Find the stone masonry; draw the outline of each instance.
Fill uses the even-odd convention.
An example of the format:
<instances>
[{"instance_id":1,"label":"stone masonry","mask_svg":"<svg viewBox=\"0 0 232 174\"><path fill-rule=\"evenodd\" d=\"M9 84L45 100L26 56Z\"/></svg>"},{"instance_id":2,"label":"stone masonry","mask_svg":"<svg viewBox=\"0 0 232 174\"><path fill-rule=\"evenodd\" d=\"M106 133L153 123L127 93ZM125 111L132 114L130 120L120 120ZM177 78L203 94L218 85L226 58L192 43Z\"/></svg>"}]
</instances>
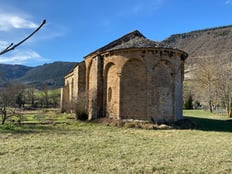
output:
<instances>
[{"instance_id":1,"label":"stone masonry","mask_svg":"<svg viewBox=\"0 0 232 174\"><path fill-rule=\"evenodd\" d=\"M127 119L150 120L158 122L170 122L178 120L182 118L182 84L184 76L184 62L187 57L187 53L177 49L166 47L158 43L145 38L140 32L136 30L118 39L95 51L86 56L83 62L79 63L70 73L65 76L65 85L62 91L62 96L61 107L62 111L71 111L74 107L74 101L82 100L86 103L85 108L89 120L101 117L107 117L115 119Z\"/></svg>"}]
</instances>

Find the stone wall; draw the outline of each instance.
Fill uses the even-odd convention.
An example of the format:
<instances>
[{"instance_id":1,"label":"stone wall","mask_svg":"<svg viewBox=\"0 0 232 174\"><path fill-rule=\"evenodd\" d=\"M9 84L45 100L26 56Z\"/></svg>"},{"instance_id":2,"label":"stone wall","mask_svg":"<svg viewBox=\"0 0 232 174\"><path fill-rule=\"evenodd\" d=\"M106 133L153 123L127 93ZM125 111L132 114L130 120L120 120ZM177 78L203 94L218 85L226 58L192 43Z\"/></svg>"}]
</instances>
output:
<instances>
[{"instance_id":1,"label":"stone wall","mask_svg":"<svg viewBox=\"0 0 232 174\"><path fill-rule=\"evenodd\" d=\"M119 50L106 53L103 55L105 67L104 69L105 79L105 95L104 99L105 109L105 116L109 117L125 119L129 119L156 120L157 122L170 121L174 121L182 118L182 92L183 68L183 61L181 58L181 54L177 51L157 49L128 49L124 50Z\"/></svg>"},{"instance_id":2,"label":"stone wall","mask_svg":"<svg viewBox=\"0 0 232 174\"><path fill-rule=\"evenodd\" d=\"M75 108L75 104L77 103L77 100L85 100L85 95L86 75L85 62L82 62L76 66L73 70L72 72L65 76L65 85L61 90L61 111L64 112L68 111L69 112L73 112Z\"/></svg>"},{"instance_id":3,"label":"stone wall","mask_svg":"<svg viewBox=\"0 0 232 174\"><path fill-rule=\"evenodd\" d=\"M61 90L61 111L64 112L71 112L72 110L72 104L74 89L74 77L73 72L65 76L65 85Z\"/></svg>"},{"instance_id":4,"label":"stone wall","mask_svg":"<svg viewBox=\"0 0 232 174\"><path fill-rule=\"evenodd\" d=\"M128 119L151 120L157 122L174 121L182 118L182 88L184 64L184 59L182 59L183 52L178 50L157 48L128 48L126 49L122 49L109 51L99 54L92 54L86 57L84 62L80 63L65 79L65 86L63 89L63 101L68 101L65 99L75 98L80 99L83 93L86 98L86 110L89 120L101 117L107 117L117 119Z\"/></svg>"}]
</instances>

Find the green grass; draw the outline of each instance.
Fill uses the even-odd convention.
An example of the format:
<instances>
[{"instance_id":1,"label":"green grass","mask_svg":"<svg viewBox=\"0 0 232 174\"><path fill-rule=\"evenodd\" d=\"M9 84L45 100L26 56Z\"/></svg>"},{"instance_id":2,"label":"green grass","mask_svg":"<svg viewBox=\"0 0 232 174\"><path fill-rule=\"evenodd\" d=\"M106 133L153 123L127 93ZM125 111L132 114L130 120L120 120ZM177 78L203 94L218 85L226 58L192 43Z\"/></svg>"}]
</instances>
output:
<instances>
[{"instance_id":1,"label":"green grass","mask_svg":"<svg viewBox=\"0 0 232 174\"><path fill-rule=\"evenodd\" d=\"M228 132L232 132L232 119L225 116L226 115L216 114L212 113L201 110L185 110L184 113L185 116L195 122L197 126L196 129L208 131L217 131Z\"/></svg>"},{"instance_id":2,"label":"green grass","mask_svg":"<svg viewBox=\"0 0 232 174\"><path fill-rule=\"evenodd\" d=\"M148 130L119 128L98 124L77 122L73 123L68 122L60 124L32 125L15 126L7 128L0 126L0 173L81 173L85 174L92 173L132 173L130 174L142 173L232 173L232 157L231 134L227 129L225 131L209 128L206 132L200 125L194 130ZM198 124L206 119L213 120L226 121L226 118L220 120L221 116L209 115L207 113L195 111L185 111L185 113ZM218 124L224 124L224 122L218 122Z\"/></svg>"},{"instance_id":3,"label":"green grass","mask_svg":"<svg viewBox=\"0 0 232 174\"><path fill-rule=\"evenodd\" d=\"M22 122L23 123L52 123L65 122L70 119L70 120L74 120L75 118L74 114L60 113L60 110L58 109L43 109L39 110L23 111ZM15 121L15 122L19 119L15 117L13 117L13 118ZM13 119L12 118L7 120L7 122L11 122L9 121Z\"/></svg>"},{"instance_id":4,"label":"green grass","mask_svg":"<svg viewBox=\"0 0 232 174\"><path fill-rule=\"evenodd\" d=\"M202 118L218 119L226 119L229 118L224 115L220 114L210 113L209 111L201 110L183 110L183 115L188 116L186 115L190 116Z\"/></svg>"}]
</instances>

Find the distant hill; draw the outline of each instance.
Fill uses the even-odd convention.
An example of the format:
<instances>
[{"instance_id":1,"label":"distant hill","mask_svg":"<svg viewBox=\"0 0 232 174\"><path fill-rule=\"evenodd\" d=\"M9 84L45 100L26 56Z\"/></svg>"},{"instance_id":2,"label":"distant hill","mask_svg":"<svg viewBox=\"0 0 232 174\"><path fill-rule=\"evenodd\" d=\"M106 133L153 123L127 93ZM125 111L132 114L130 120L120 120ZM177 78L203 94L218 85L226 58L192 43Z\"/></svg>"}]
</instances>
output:
<instances>
[{"instance_id":1,"label":"distant hill","mask_svg":"<svg viewBox=\"0 0 232 174\"><path fill-rule=\"evenodd\" d=\"M44 84L48 85L51 88L56 88L60 87L64 85L64 76L77 64L73 62L53 62L55 63L46 64L39 66L36 67L32 69L25 73L25 75L20 78L20 80L27 84L30 84L39 87Z\"/></svg>"},{"instance_id":2,"label":"distant hill","mask_svg":"<svg viewBox=\"0 0 232 174\"><path fill-rule=\"evenodd\" d=\"M196 66L199 60L203 58L208 57L212 59L219 59L225 63L232 62L232 25L228 25L230 26L227 26L198 30L186 33L172 35L160 43L171 47L175 47L184 51L188 53L190 55L189 56L186 60L186 70L190 72L193 68L195 64Z\"/></svg>"},{"instance_id":3,"label":"distant hill","mask_svg":"<svg viewBox=\"0 0 232 174\"><path fill-rule=\"evenodd\" d=\"M55 62L53 63L45 64L40 66L34 67L30 67L18 65L12 65L0 64L0 74L2 74L2 76L7 77L8 80L17 80L26 84L36 86L34 87L39 88L44 84L48 85L49 88L58 88L63 86L64 84L64 76L78 63L74 62Z\"/></svg>"},{"instance_id":4,"label":"distant hill","mask_svg":"<svg viewBox=\"0 0 232 174\"><path fill-rule=\"evenodd\" d=\"M12 65L4 64L0 64L0 77L1 81L13 80L19 78L23 76L29 71L33 68L31 67L20 65Z\"/></svg>"}]
</instances>

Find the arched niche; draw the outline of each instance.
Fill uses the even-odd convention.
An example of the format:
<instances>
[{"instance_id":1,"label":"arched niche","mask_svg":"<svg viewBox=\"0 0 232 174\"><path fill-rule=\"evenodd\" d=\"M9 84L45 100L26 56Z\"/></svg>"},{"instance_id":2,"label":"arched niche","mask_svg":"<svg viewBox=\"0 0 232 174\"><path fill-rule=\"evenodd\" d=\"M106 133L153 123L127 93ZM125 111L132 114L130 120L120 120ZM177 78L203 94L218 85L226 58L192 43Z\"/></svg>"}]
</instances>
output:
<instances>
[{"instance_id":1,"label":"arched niche","mask_svg":"<svg viewBox=\"0 0 232 174\"><path fill-rule=\"evenodd\" d=\"M137 59L130 59L130 60L126 62L122 69L120 83L120 117L123 119L147 119L147 77L146 68L143 62Z\"/></svg>"},{"instance_id":2,"label":"arched niche","mask_svg":"<svg viewBox=\"0 0 232 174\"><path fill-rule=\"evenodd\" d=\"M160 62L156 64L153 68L152 77L152 82L151 80L152 86L152 116L154 120L161 121L170 120L173 115L173 95L174 89L173 81L174 75L172 67L172 65L169 61L165 60L161 60Z\"/></svg>"},{"instance_id":3,"label":"arched niche","mask_svg":"<svg viewBox=\"0 0 232 174\"><path fill-rule=\"evenodd\" d=\"M117 70L116 65L113 64L115 63L110 62L105 66L104 81L105 82L104 87L104 99L105 107L104 112L105 110L105 116L108 117L117 118L119 114L118 112L119 104L119 89Z\"/></svg>"}]
</instances>

